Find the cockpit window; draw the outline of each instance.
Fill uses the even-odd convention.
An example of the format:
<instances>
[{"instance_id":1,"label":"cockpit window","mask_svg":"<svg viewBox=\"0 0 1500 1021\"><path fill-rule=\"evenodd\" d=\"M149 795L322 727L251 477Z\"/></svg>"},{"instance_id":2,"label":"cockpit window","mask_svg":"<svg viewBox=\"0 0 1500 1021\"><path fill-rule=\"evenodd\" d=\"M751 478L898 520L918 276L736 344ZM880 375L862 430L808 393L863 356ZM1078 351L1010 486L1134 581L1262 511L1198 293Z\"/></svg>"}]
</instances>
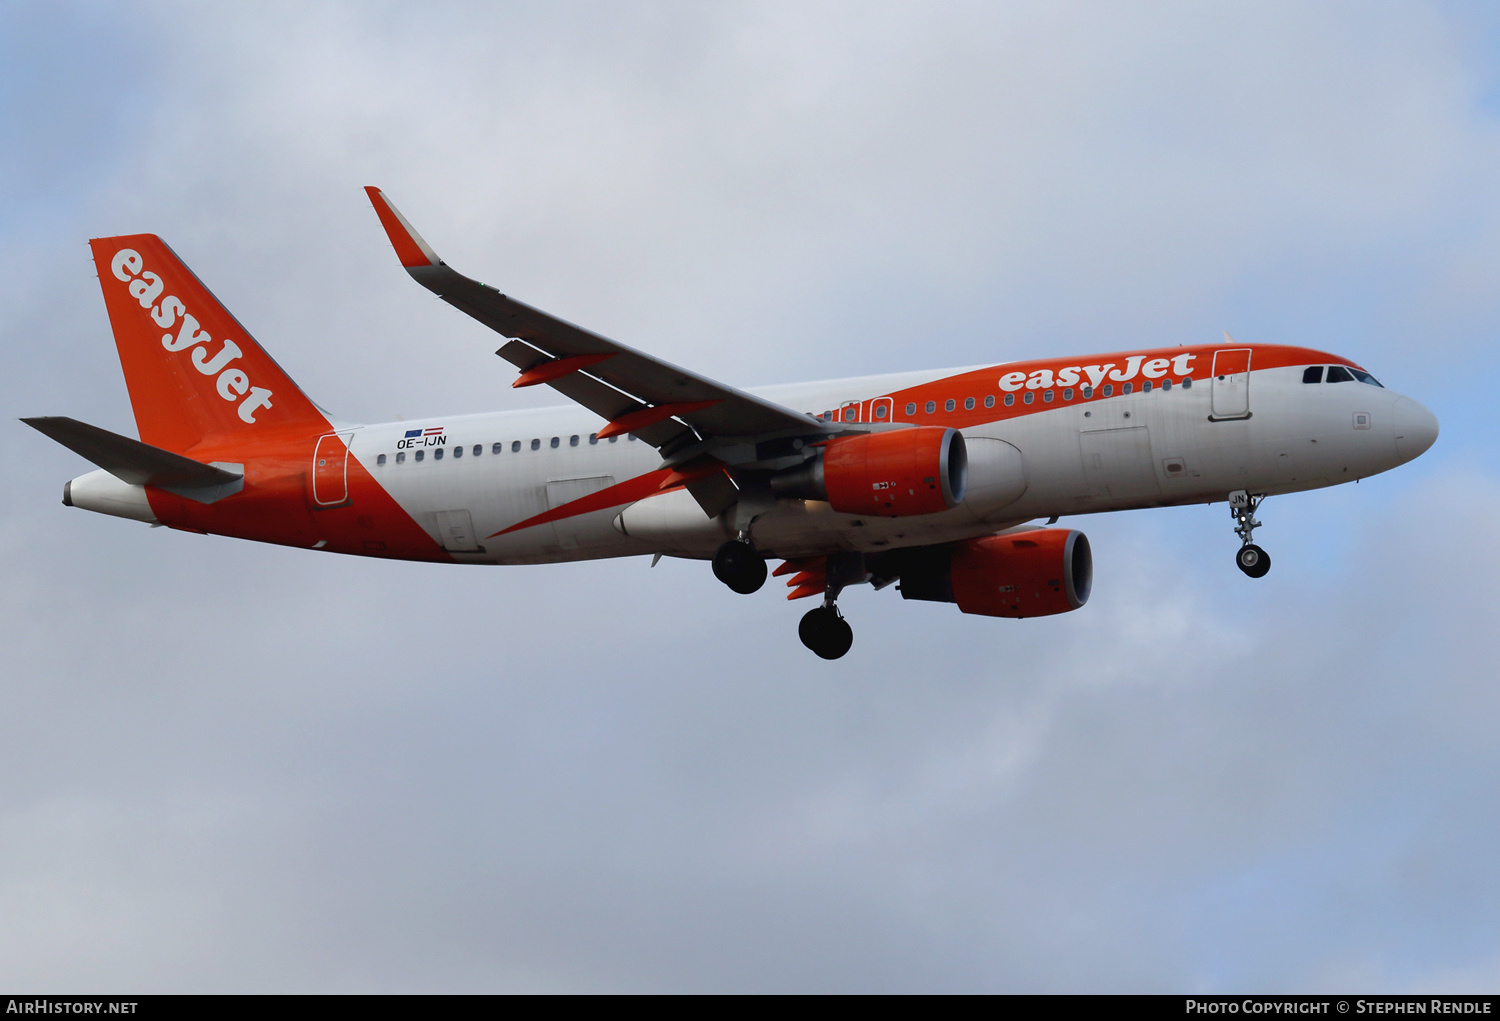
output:
<instances>
[{"instance_id":1,"label":"cockpit window","mask_svg":"<svg viewBox=\"0 0 1500 1021\"><path fill-rule=\"evenodd\" d=\"M1343 366L1334 365L1329 367L1326 379L1327 383L1335 383L1340 382L1353 381L1354 379L1349 370Z\"/></svg>"},{"instance_id":2,"label":"cockpit window","mask_svg":"<svg viewBox=\"0 0 1500 1021\"><path fill-rule=\"evenodd\" d=\"M1351 368L1350 371L1358 382L1370 384L1383 388L1382 384L1369 373L1359 369L1355 369Z\"/></svg>"},{"instance_id":3,"label":"cockpit window","mask_svg":"<svg viewBox=\"0 0 1500 1021\"><path fill-rule=\"evenodd\" d=\"M1304 384L1317 384L1322 382L1324 368L1321 366L1312 366L1305 369L1302 380Z\"/></svg>"}]
</instances>

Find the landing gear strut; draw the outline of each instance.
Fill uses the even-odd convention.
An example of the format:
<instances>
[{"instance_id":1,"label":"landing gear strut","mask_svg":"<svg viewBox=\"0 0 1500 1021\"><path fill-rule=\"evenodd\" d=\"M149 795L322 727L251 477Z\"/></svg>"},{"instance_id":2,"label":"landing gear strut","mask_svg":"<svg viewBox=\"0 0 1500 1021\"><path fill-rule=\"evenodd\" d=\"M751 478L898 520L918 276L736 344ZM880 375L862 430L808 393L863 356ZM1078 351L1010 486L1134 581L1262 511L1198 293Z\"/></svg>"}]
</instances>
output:
<instances>
[{"instance_id":1,"label":"landing gear strut","mask_svg":"<svg viewBox=\"0 0 1500 1021\"><path fill-rule=\"evenodd\" d=\"M725 542L715 554L712 564L714 575L736 593L750 594L760 589L767 578L767 567L764 559L744 536L738 539Z\"/></svg>"},{"instance_id":2,"label":"landing gear strut","mask_svg":"<svg viewBox=\"0 0 1500 1021\"><path fill-rule=\"evenodd\" d=\"M1230 513L1236 524L1234 531L1242 539L1242 545L1236 556L1236 564L1243 573L1252 578L1262 578L1270 569L1271 559L1264 549L1252 542L1253 531L1262 524L1254 518L1255 513L1265 496L1253 496L1246 491L1240 490L1229 494Z\"/></svg>"}]
</instances>

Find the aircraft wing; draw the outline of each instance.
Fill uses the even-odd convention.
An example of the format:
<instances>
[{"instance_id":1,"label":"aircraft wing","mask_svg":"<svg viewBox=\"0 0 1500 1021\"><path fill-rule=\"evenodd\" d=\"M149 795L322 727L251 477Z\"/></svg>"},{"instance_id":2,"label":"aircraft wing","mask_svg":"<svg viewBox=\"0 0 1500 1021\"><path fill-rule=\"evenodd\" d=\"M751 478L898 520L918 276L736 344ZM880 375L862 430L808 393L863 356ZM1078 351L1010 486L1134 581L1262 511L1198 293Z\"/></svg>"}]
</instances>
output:
<instances>
[{"instance_id":1,"label":"aircraft wing","mask_svg":"<svg viewBox=\"0 0 1500 1021\"><path fill-rule=\"evenodd\" d=\"M745 438L816 434L829 430L823 422L677 366L557 318L448 268L377 187L365 189L404 267L412 277L445 301L511 340L496 352L522 370L515 387L544 383L608 420L600 436L630 432L669 454L694 442L698 438Z\"/></svg>"}]
</instances>

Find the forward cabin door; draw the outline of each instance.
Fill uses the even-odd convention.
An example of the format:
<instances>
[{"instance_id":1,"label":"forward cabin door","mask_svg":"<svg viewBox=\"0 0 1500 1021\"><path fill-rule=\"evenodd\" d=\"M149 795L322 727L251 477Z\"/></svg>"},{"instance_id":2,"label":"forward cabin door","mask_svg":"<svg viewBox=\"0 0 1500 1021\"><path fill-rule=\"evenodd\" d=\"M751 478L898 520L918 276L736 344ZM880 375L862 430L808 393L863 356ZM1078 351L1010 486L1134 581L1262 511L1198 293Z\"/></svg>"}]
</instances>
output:
<instances>
[{"instance_id":1,"label":"forward cabin door","mask_svg":"<svg viewBox=\"0 0 1500 1021\"><path fill-rule=\"evenodd\" d=\"M320 437L315 448L313 471L313 498L315 506L328 507L340 505L348 501L347 473L348 444L354 433L328 434Z\"/></svg>"},{"instance_id":2,"label":"forward cabin door","mask_svg":"<svg viewBox=\"0 0 1500 1021\"><path fill-rule=\"evenodd\" d=\"M1212 416L1214 420L1249 418L1248 384L1251 358L1251 349L1227 349L1218 351L1214 354L1212 389Z\"/></svg>"}]
</instances>

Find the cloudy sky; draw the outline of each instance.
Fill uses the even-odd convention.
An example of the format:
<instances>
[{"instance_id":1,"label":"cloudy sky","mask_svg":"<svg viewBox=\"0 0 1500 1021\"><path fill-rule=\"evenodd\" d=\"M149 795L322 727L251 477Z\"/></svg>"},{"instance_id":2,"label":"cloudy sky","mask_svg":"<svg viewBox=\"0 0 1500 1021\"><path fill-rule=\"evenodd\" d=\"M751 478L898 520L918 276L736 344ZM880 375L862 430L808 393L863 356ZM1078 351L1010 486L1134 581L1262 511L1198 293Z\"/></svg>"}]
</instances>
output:
<instances>
[{"instance_id":1,"label":"cloudy sky","mask_svg":"<svg viewBox=\"0 0 1500 1021\"><path fill-rule=\"evenodd\" d=\"M3 4L0 12L0 413L0 782L0 988L48 991L1492 991L1500 985L1499 468L1490 382L1500 301L1500 17L1480 3L818 4ZM1093 600L1077 614L1016 623L855 589L843 599L857 642L843 661L819 662L794 637L802 604L729 594L700 563L636 561L486 570L357 560L175 532L62 508L60 486L90 466L13 419L60 413L135 432L86 239L148 230L162 235L316 400L362 422L525 406L487 331L435 300L402 274L360 189L381 185L453 265L562 316L740 386L1234 337L1345 353L1438 413L1443 437L1421 460L1358 485L1269 501L1260 516L1276 568L1258 583L1240 576L1223 505L1082 518L1098 560Z\"/></svg>"}]
</instances>

